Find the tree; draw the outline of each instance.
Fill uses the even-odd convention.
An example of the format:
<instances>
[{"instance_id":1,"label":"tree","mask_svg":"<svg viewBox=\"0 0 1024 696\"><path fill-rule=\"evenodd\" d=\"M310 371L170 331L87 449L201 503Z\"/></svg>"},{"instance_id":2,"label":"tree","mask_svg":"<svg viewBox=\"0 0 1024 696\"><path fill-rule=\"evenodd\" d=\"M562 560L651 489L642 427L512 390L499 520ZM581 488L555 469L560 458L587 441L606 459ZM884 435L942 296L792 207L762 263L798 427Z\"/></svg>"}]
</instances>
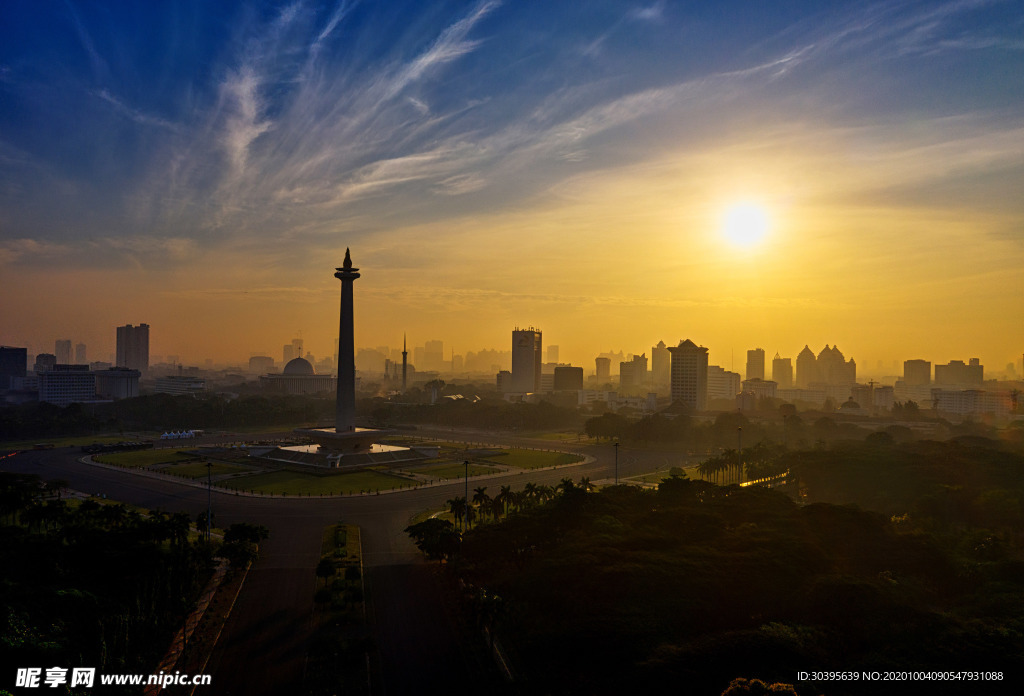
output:
<instances>
[{"instance_id":1,"label":"tree","mask_svg":"<svg viewBox=\"0 0 1024 696\"><path fill-rule=\"evenodd\" d=\"M431 518L419 523L406 527L405 531L413 540L417 547L431 560L440 560L451 558L458 550L461 538L451 522L437 518Z\"/></svg>"}]
</instances>

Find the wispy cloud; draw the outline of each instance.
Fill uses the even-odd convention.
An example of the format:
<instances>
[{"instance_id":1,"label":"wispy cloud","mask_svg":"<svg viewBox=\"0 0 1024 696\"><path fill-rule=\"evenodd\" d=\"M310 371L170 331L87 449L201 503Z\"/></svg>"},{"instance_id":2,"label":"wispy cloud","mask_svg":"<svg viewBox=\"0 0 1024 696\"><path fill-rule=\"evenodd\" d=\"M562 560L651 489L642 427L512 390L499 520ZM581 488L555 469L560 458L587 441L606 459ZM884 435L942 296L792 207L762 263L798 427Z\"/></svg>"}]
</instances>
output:
<instances>
[{"instance_id":1,"label":"wispy cloud","mask_svg":"<svg viewBox=\"0 0 1024 696\"><path fill-rule=\"evenodd\" d=\"M112 105L118 114L142 125L155 126L173 131L178 131L179 127L175 124L165 119L153 115L147 114L135 108L128 106L121 100L114 96L107 89L102 89L94 92L95 96Z\"/></svg>"}]
</instances>

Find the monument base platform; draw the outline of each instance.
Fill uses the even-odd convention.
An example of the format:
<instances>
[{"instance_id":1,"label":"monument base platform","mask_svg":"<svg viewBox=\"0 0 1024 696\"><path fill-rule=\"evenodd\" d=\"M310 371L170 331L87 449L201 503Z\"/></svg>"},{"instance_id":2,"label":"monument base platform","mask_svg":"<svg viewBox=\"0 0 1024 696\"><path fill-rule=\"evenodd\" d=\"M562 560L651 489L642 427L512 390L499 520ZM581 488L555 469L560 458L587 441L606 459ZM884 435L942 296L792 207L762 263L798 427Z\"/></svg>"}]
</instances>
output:
<instances>
[{"instance_id":1,"label":"monument base platform","mask_svg":"<svg viewBox=\"0 0 1024 696\"><path fill-rule=\"evenodd\" d=\"M309 438L323 449L337 453L350 454L370 451L374 445L374 441L392 433L386 430L362 428L339 432L332 428L301 428L293 430L293 433L299 436Z\"/></svg>"}]
</instances>

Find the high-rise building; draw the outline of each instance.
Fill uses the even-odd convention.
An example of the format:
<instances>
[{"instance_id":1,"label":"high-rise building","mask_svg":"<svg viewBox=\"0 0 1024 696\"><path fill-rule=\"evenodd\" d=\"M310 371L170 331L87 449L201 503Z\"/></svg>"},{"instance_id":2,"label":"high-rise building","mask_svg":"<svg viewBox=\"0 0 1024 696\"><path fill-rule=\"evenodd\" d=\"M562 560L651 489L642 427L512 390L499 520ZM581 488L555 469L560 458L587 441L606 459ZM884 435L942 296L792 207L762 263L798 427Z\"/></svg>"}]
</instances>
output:
<instances>
[{"instance_id":1,"label":"high-rise building","mask_svg":"<svg viewBox=\"0 0 1024 696\"><path fill-rule=\"evenodd\" d=\"M116 400L135 397L139 396L139 380L141 373L137 370L125 368L110 368L92 372L95 379L95 392L99 397Z\"/></svg>"},{"instance_id":2,"label":"high-rise building","mask_svg":"<svg viewBox=\"0 0 1024 696\"><path fill-rule=\"evenodd\" d=\"M809 388L812 383L816 383L820 381L817 372L817 364L816 357L807 344L805 348L801 350L796 359L796 388L805 389Z\"/></svg>"},{"instance_id":3,"label":"high-rise building","mask_svg":"<svg viewBox=\"0 0 1024 696\"><path fill-rule=\"evenodd\" d=\"M759 379L764 380L765 376L765 351L760 348L747 351L746 376L746 380Z\"/></svg>"},{"instance_id":4,"label":"high-rise building","mask_svg":"<svg viewBox=\"0 0 1024 696\"><path fill-rule=\"evenodd\" d=\"M583 389L583 367L561 366L555 366L553 374L553 388L556 392L565 390L576 391Z\"/></svg>"},{"instance_id":5,"label":"high-rise building","mask_svg":"<svg viewBox=\"0 0 1024 696\"><path fill-rule=\"evenodd\" d=\"M916 386L929 385L931 381L931 365L930 361L920 359L904 360L904 371L903 382L909 386Z\"/></svg>"},{"instance_id":6,"label":"high-rise building","mask_svg":"<svg viewBox=\"0 0 1024 696\"><path fill-rule=\"evenodd\" d=\"M0 346L0 390L10 389L13 378L22 379L26 377L27 371L27 348L23 348Z\"/></svg>"},{"instance_id":7,"label":"high-rise building","mask_svg":"<svg viewBox=\"0 0 1024 696\"><path fill-rule=\"evenodd\" d=\"M116 334L116 366L138 370L143 373L147 372L149 367L149 324L141 324L137 327L129 324L124 326L117 327Z\"/></svg>"},{"instance_id":8,"label":"high-rise building","mask_svg":"<svg viewBox=\"0 0 1024 696\"><path fill-rule=\"evenodd\" d=\"M88 402L96 400L96 380L88 365L58 364L51 369L39 374L39 401L51 403L63 407L75 402Z\"/></svg>"},{"instance_id":9,"label":"high-rise building","mask_svg":"<svg viewBox=\"0 0 1024 696\"><path fill-rule=\"evenodd\" d=\"M714 365L709 365L707 369L707 391L708 399L726 399L730 400L734 399L741 389L741 376L737 373L725 370L724 368Z\"/></svg>"},{"instance_id":10,"label":"high-rise building","mask_svg":"<svg viewBox=\"0 0 1024 696\"><path fill-rule=\"evenodd\" d=\"M659 341L659 343L651 349L651 365L652 379L655 389L667 389L670 383L671 373L671 355L667 346L663 341Z\"/></svg>"},{"instance_id":11,"label":"high-rise building","mask_svg":"<svg viewBox=\"0 0 1024 696\"><path fill-rule=\"evenodd\" d=\"M252 374L265 374L270 372L274 366L274 362L273 357L256 355L250 357L248 370Z\"/></svg>"},{"instance_id":12,"label":"high-rise building","mask_svg":"<svg viewBox=\"0 0 1024 696\"><path fill-rule=\"evenodd\" d=\"M72 360L72 343L70 339L60 339L55 341L55 353L57 364L71 364Z\"/></svg>"},{"instance_id":13,"label":"high-rise building","mask_svg":"<svg viewBox=\"0 0 1024 696\"><path fill-rule=\"evenodd\" d=\"M626 362L620 362L620 393L633 392L639 391L647 388L647 369L648 361L644 353L639 356L633 356L631 360Z\"/></svg>"},{"instance_id":14,"label":"high-rise building","mask_svg":"<svg viewBox=\"0 0 1024 696\"><path fill-rule=\"evenodd\" d=\"M293 359L296 357L301 357L294 354L294 347L290 344L285 344L282 348L282 362L285 366Z\"/></svg>"},{"instance_id":15,"label":"high-rise building","mask_svg":"<svg viewBox=\"0 0 1024 696\"><path fill-rule=\"evenodd\" d=\"M57 362L55 354L48 354L42 353L36 355L35 364L32 370L38 374L53 369Z\"/></svg>"},{"instance_id":16,"label":"high-rise building","mask_svg":"<svg viewBox=\"0 0 1024 696\"><path fill-rule=\"evenodd\" d=\"M517 326L512 335L512 364L511 391L515 393L521 392L525 393L539 391L540 387L542 356L542 332L532 327L521 331Z\"/></svg>"},{"instance_id":17,"label":"high-rise building","mask_svg":"<svg viewBox=\"0 0 1024 696\"><path fill-rule=\"evenodd\" d=\"M984 380L983 368L978 358L970 358L968 365L959 360L950 361L947 365L935 364L935 385L981 385Z\"/></svg>"},{"instance_id":18,"label":"high-rise building","mask_svg":"<svg viewBox=\"0 0 1024 696\"><path fill-rule=\"evenodd\" d=\"M779 389L789 389L793 387L793 368L791 358L782 358L777 352L772 362L772 380L777 383Z\"/></svg>"},{"instance_id":19,"label":"high-rise building","mask_svg":"<svg viewBox=\"0 0 1024 696\"><path fill-rule=\"evenodd\" d=\"M668 348L671 354L671 397L673 402L679 401L692 409L700 411L706 409L707 404L708 348L697 346L691 339L686 339L677 346Z\"/></svg>"},{"instance_id":20,"label":"high-rise building","mask_svg":"<svg viewBox=\"0 0 1024 696\"><path fill-rule=\"evenodd\" d=\"M552 363L558 363L559 355L559 345L549 345L547 348L547 362Z\"/></svg>"},{"instance_id":21,"label":"high-rise building","mask_svg":"<svg viewBox=\"0 0 1024 696\"><path fill-rule=\"evenodd\" d=\"M88 364L87 355L87 348L85 344L81 342L75 345L75 364Z\"/></svg>"},{"instance_id":22,"label":"high-rise building","mask_svg":"<svg viewBox=\"0 0 1024 696\"><path fill-rule=\"evenodd\" d=\"M610 358L604 357L598 357L595 359L596 379L599 384L604 384L610 382L610 370L611 362Z\"/></svg>"}]
</instances>

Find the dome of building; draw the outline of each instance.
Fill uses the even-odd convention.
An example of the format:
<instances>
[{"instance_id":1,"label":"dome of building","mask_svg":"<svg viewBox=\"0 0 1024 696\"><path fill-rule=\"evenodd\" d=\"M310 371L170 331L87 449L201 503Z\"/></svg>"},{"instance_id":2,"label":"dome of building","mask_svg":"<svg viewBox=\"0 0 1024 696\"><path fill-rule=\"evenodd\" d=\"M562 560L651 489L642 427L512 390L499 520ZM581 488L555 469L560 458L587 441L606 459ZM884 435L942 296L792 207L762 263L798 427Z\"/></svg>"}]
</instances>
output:
<instances>
[{"instance_id":1,"label":"dome of building","mask_svg":"<svg viewBox=\"0 0 1024 696\"><path fill-rule=\"evenodd\" d=\"M283 370L283 375L316 375L313 367L308 361L301 357L293 359L286 364Z\"/></svg>"}]
</instances>

